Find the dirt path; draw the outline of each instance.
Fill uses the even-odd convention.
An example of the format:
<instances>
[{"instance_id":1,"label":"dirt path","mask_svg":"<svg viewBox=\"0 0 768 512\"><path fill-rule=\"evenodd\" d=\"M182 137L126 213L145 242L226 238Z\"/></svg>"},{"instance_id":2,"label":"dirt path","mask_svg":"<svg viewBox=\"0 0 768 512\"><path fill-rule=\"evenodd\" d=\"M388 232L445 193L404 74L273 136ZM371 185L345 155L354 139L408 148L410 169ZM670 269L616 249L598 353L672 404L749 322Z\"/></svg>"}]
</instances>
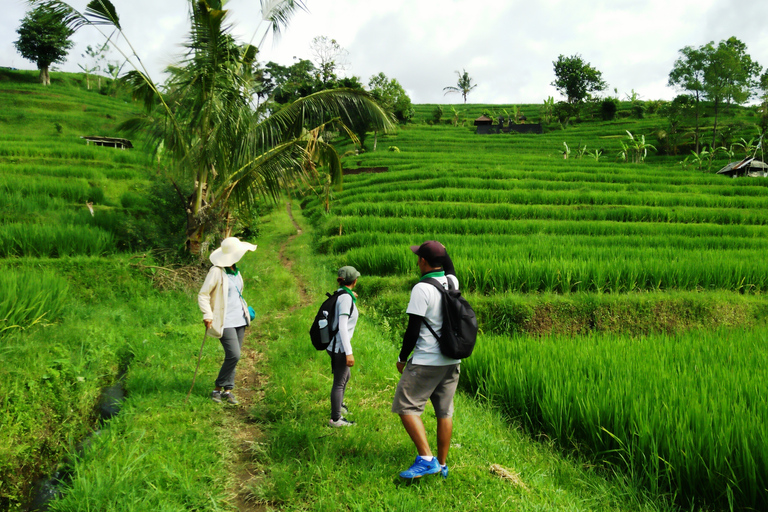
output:
<instances>
[{"instance_id":1,"label":"dirt path","mask_svg":"<svg viewBox=\"0 0 768 512\"><path fill-rule=\"evenodd\" d=\"M286 203L286 211L297 232L286 240L281 247L279 254L281 263L287 270L293 274L293 262L285 256L285 251L287 248L293 241L295 239L303 233L300 227L293 217L291 203ZM299 304L295 305L289 310L290 312L294 311L298 308L305 306L309 303L309 295L302 279L294 274L299 290Z\"/></svg>"},{"instance_id":2,"label":"dirt path","mask_svg":"<svg viewBox=\"0 0 768 512\"><path fill-rule=\"evenodd\" d=\"M262 512L268 509L266 505L253 502L249 489L258 483L264 476L253 459L253 453L267 440L264 432L252 418L253 411L264 398L264 389L268 381L268 375L260 371L264 366L265 356L262 349L264 340L260 339L257 331L251 330L246 337L241 358L237 368L237 385L239 405L235 407L226 407L228 413L224 421L224 428L231 432L232 456L229 465L229 488L233 498L233 503L240 512ZM291 203L286 203L286 210L296 230L295 234L287 238L280 247L279 258L282 265L293 274L293 263L285 254L287 248L303 232L292 215ZM299 292L299 302L283 314L289 314L309 303L309 295L301 279L295 276Z\"/></svg>"}]
</instances>

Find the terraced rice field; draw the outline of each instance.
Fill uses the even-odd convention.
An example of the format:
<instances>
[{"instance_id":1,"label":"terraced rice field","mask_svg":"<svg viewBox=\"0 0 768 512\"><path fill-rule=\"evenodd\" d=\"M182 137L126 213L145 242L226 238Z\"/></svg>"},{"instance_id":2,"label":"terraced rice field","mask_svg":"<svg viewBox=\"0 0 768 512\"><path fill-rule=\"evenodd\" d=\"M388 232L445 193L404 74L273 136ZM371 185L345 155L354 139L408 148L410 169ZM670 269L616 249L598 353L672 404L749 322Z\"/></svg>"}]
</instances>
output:
<instances>
[{"instance_id":1,"label":"terraced rice field","mask_svg":"<svg viewBox=\"0 0 768 512\"><path fill-rule=\"evenodd\" d=\"M650 156L642 165L618 162L617 155L628 131L653 143L653 131L664 122L659 118L639 120L624 118L611 123L589 122L540 134L475 135L470 127L416 125L377 142L379 150L345 158L347 168L388 167L388 172L349 174L326 214L321 199L305 200L306 213L318 228L317 248L356 268L389 300L390 311L404 310L408 289L416 278L415 259L407 247L432 238L444 242L454 260L461 285L494 335L482 336L476 354L464 363L466 387L487 397L536 433L543 431L566 447L578 446L606 464L620 466L655 492L669 493L686 506L703 502L720 506L765 507L768 503L767 403L762 383L767 355L764 294L768 289L765 255L768 247L768 178L732 179L681 166L681 157ZM492 309L507 302L546 304L541 309L565 311L558 321L586 324L552 334L541 332L529 334L513 318L506 333L491 325ZM620 309L600 309L608 297L671 315L662 330L642 329L643 338L629 332L633 311L611 321L611 315ZM697 306L704 296L724 309L713 330L688 331L674 327L705 311ZM745 327L724 312L744 297L757 313L758 320ZM563 143L601 150L600 158L563 158ZM663 306L671 299L688 305L671 312ZM637 316L646 319L655 315L638 309ZM755 128L747 126L741 136L749 137ZM419 115L429 117L429 106L423 106ZM597 333L606 322L611 325L607 332Z\"/></svg>"}]
</instances>

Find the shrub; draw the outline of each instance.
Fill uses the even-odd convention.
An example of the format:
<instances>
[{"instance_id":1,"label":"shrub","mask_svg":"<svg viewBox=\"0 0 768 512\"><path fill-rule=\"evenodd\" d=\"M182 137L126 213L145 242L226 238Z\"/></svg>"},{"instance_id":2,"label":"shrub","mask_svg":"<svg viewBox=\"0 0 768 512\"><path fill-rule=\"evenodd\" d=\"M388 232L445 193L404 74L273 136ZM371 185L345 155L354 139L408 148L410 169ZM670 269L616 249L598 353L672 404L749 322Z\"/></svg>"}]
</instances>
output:
<instances>
[{"instance_id":1,"label":"shrub","mask_svg":"<svg viewBox=\"0 0 768 512\"><path fill-rule=\"evenodd\" d=\"M613 98L605 98L601 103L601 114L603 120L607 121L615 119L618 108L618 101Z\"/></svg>"}]
</instances>

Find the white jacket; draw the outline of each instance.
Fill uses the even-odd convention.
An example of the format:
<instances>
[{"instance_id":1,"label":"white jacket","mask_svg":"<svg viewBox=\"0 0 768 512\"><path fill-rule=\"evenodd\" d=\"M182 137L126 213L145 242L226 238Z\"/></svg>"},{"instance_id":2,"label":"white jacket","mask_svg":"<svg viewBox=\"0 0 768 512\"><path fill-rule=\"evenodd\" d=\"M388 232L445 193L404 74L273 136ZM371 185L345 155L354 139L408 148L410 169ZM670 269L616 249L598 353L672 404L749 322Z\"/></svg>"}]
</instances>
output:
<instances>
[{"instance_id":1,"label":"white jacket","mask_svg":"<svg viewBox=\"0 0 768 512\"><path fill-rule=\"evenodd\" d=\"M227 311L227 302L229 279L225 279L225 270L221 267L213 266L210 270L198 294L198 301L199 307L203 314L203 319L213 321L210 328L205 332L208 336L219 338L223 335L223 326ZM248 312L248 305L241 296L241 300L247 325L250 325L250 316Z\"/></svg>"}]
</instances>

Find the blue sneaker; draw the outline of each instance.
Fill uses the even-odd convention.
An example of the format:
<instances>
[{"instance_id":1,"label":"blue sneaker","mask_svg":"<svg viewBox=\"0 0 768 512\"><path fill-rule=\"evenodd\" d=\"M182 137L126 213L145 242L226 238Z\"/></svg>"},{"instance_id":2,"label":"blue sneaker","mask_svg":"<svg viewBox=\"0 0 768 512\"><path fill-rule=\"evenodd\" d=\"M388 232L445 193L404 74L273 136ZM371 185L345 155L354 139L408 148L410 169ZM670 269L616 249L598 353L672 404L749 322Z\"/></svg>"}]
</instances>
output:
<instances>
[{"instance_id":1,"label":"blue sneaker","mask_svg":"<svg viewBox=\"0 0 768 512\"><path fill-rule=\"evenodd\" d=\"M449 471L447 464L443 466L441 466L441 474L443 478L443 479L447 479Z\"/></svg>"},{"instance_id":2,"label":"blue sneaker","mask_svg":"<svg viewBox=\"0 0 768 512\"><path fill-rule=\"evenodd\" d=\"M434 474L441 472L441 467L435 456L430 462L424 460L421 456L417 456L413 465L407 470L400 473L399 476L405 479L412 479L421 478L422 476Z\"/></svg>"}]
</instances>

